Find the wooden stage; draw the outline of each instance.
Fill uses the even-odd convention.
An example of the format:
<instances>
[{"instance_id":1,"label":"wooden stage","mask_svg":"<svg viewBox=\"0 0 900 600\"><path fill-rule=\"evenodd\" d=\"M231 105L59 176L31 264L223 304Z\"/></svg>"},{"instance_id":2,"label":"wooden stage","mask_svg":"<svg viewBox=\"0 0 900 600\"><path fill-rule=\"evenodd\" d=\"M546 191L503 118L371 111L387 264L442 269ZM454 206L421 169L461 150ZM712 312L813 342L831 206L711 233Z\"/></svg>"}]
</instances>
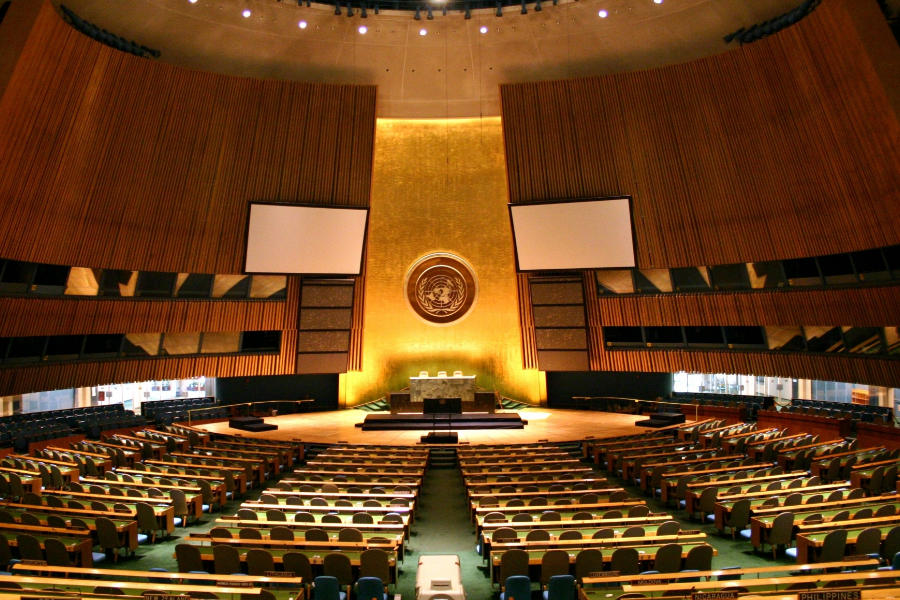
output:
<instances>
[{"instance_id":1,"label":"wooden stage","mask_svg":"<svg viewBox=\"0 0 900 600\"><path fill-rule=\"evenodd\" d=\"M598 438L648 432L646 428L634 426L635 421L646 419L646 416L603 412L559 409L536 408L516 411L528 423L524 429L469 430L458 430L459 441L475 444L484 443L532 443L540 440L563 441L581 439L591 435ZM378 414L352 409L345 410L285 415L264 418L266 422L278 425L278 430L258 433L247 432L229 428L227 422L209 423L197 426L213 432L235 434L251 438L282 440L301 440L310 442L331 443L342 441L349 443L404 445L416 445L425 431L362 431L355 425L371 414Z\"/></svg>"}]
</instances>

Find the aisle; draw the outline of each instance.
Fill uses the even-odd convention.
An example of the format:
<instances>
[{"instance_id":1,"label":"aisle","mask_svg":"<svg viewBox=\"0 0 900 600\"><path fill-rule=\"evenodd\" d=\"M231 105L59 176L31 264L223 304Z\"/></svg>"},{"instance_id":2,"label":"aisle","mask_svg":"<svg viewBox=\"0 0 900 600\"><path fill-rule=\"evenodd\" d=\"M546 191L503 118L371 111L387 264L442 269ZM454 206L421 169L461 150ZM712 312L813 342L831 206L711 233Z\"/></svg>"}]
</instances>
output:
<instances>
[{"instance_id":1,"label":"aisle","mask_svg":"<svg viewBox=\"0 0 900 600\"><path fill-rule=\"evenodd\" d=\"M493 592L480 556L475 551L474 526L470 520L461 476L457 468L447 469L428 468L421 487L413 534L409 543L410 551L406 554L397 583L397 592L401 594L404 600L414 600L416 567L420 554L457 554L460 558L464 588L468 598L488 600Z\"/></svg>"}]
</instances>

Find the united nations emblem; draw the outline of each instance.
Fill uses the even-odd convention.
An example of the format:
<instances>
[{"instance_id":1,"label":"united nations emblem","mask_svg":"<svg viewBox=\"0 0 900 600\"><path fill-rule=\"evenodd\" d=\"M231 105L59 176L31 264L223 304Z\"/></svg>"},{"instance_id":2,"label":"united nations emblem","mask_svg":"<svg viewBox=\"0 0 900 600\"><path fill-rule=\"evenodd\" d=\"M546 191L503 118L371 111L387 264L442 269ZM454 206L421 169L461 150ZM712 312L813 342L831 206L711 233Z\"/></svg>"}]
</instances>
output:
<instances>
[{"instance_id":1,"label":"united nations emblem","mask_svg":"<svg viewBox=\"0 0 900 600\"><path fill-rule=\"evenodd\" d=\"M405 284L406 297L412 310L426 321L437 324L447 324L458 320L468 312L474 303L476 292L476 281L471 268L459 258L452 255L442 253L425 256L416 262L408 271Z\"/></svg>"}]
</instances>

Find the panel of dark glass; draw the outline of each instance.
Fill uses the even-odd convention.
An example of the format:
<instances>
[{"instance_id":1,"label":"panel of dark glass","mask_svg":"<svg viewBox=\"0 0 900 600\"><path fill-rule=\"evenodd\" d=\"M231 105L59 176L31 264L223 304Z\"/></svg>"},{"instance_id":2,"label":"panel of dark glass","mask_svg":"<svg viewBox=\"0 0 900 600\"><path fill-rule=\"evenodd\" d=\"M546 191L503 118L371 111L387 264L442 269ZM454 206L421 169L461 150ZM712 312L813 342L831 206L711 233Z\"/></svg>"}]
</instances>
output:
<instances>
[{"instance_id":1,"label":"panel of dark glass","mask_svg":"<svg viewBox=\"0 0 900 600\"><path fill-rule=\"evenodd\" d=\"M136 287L136 296L149 297L167 298L172 296L177 274L173 273L161 272L141 271L138 276Z\"/></svg>"},{"instance_id":2,"label":"panel of dark glass","mask_svg":"<svg viewBox=\"0 0 900 600\"><path fill-rule=\"evenodd\" d=\"M278 352L280 348L281 331L248 331L242 334L240 352Z\"/></svg>"},{"instance_id":3,"label":"panel of dark glass","mask_svg":"<svg viewBox=\"0 0 900 600\"><path fill-rule=\"evenodd\" d=\"M189 274L178 290L177 296L185 298L206 298L210 297L214 276L210 274Z\"/></svg>"},{"instance_id":4,"label":"panel of dark glass","mask_svg":"<svg viewBox=\"0 0 900 600\"><path fill-rule=\"evenodd\" d=\"M844 346L840 328L834 327L815 337L811 337L807 333L807 348L809 352L840 352L844 350Z\"/></svg>"},{"instance_id":5,"label":"panel of dark glass","mask_svg":"<svg viewBox=\"0 0 900 600\"><path fill-rule=\"evenodd\" d=\"M125 336L122 343L122 352L123 356L136 357L154 356L157 354L150 354L142 347L130 342L127 336ZM157 335L157 344L160 338ZM158 347L156 350L158 354Z\"/></svg>"},{"instance_id":6,"label":"panel of dark glass","mask_svg":"<svg viewBox=\"0 0 900 600\"><path fill-rule=\"evenodd\" d=\"M880 249L872 249L851 253L850 256L852 260L856 271L859 275L860 279L864 281L881 280L890 278L890 274L885 263L884 258Z\"/></svg>"},{"instance_id":7,"label":"panel of dark glass","mask_svg":"<svg viewBox=\"0 0 900 600\"><path fill-rule=\"evenodd\" d=\"M782 260L785 274L790 285L808 286L809 285L821 285L822 281L814 258L800 258L796 259Z\"/></svg>"},{"instance_id":8,"label":"panel of dark glass","mask_svg":"<svg viewBox=\"0 0 900 600\"><path fill-rule=\"evenodd\" d=\"M44 336L33 336L29 337L17 337L11 338L7 355L8 360L13 360L20 361L31 360L38 361L43 352L46 339Z\"/></svg>"},{"instance_id":9,"label":"panel of dark glass","mask_svg":"<svg viewBox=\"0 0 900 600\"><path fill-rule=\"evenodd\" d=\"M636 291L646 293L658 293L660 292L659 288L655 285L643 274L638 269L633 271Z\"/></svg>"},{"instance_id":10,"label":"panel of dark glass","mask_svg":"<svg viewBox=\"0 0 900 600\"><path fill-rule=\"evenodd\" d=\"M0 282L0 291L8 293L26 293L30 285L34 275L35 267L34 263L27 263L9 260L5 262Z\"/></svg>"},{"instance_id":11,"label":"panel of dark glass","mask_svg":"<svg viewBox=\"0 0 900 600\"><path fill-rule=\"evenodd\" d=\"M225 298L244 298L248 297L250 288L251 279L249 276L244 278L238 283L228 290L222 297Z\"/></svg>"},{"instance_id":12,"label":"panel of dark glass","mask_svg":"<svg viewBox=\"0 0 900 600\"><path fill-rule=\"evenodd\" d=\"M671 275L673 284L676 291L707 291L711 288L699 270L705 267L687 267L683 268L675 268L671 269Z\"/></svg>"},{"instance_id":13,"label":"panel of dark glass","mask_svg":"<svg viewBox=\"0 0 900 600\"><path fill-rule=\"evenodd\" d=\"M49 336L47 339L46 354L57 359L64 357L76 358L80 355L84 336L80 335L63 335L59 336Z\"/></svg>"},{"instance_id":14,"label":"panel of dark glass","mask_svg":"<svg viewBox=\"0 0 900 600\"><path fill-rule=\"evenodd\" d=\"M643 344L641 327L637 326L618 326L616 327L607 327L603 328L603 334L606 342L614 344L622 343L623 344Z\"/></svg>"},{"instance_id":15,"label":"panel of dark glass","mask_svg":"<svg viewBox=\"0 0 900 600\"><path fill-rule=\"evenodd\" d=\"M122 343L123 334L93 334L85 336L84 355L106 355L113 356L118 354Z\"/></svg>"},{"instance_id":16,"label":"panel of dark glass","mask_svg":"<svg viewBox=\"0 0 900 600\"><path fill-rule=\"evenodd\" d=\"M104 269L99 285L99 295L104 296L120 296L120 285L127 285L132 277L132 271L116 270Z\"/></svg>"},{"instance_id":17,"label":"panel of dark glass","mask_svg":"<svg viewBox=\"0 0 900 600\"><path fill-rule=\"evenodd\" d=\"M900 272L900 245L883 248L884 256L890 269L894 272L895 276Z\"/></svg>"},{"instance_id":18,"label":"panel of dark glass","mask_svg":"<svg viewBox=\"0 0 900 600\"><path fill-rule=\"evenodd\" d=\"M829 285L855 283L857 279L853 269L853 265L848 254L835 254L819 257L818 261L821 272L825 279L825 283Z\"/></svg>"},{"instance_id":19,"label":"panel of dark glass","mask_svg":"<svg viewBox=\"0 0 900 600\"><path fill-rule=\"evenodd\" d=\"M764 289L781 287L786 283L782 266L781 261L762 262L752 263L751 268L753 271L756 279L760 279L762 283L760 287Z\"/></svg>"},{"instance_id":20,"label":"panel of dark glass","mask_svg":"<svg viewBox=\"0 0 900 600\"><path fill-rule=\"evenodd\" d=\"M724 341L721 327L715 326L684 326L685 337L688 344L709 345L723 345Z\"/></svg>"},{"instance_id":21,"label":"panel of dark glass","mask_svg":"<svg viewBox=\"0 0 900 600\"><path fill-rule=\"evenodd\" d=\"M727 344L737 346L766 346L765 337L763 328L755 326L727 326L723 328Z\"/></svg>"},{"instance_id":22,"label":"panel of dark glass","mask_svg":"<svg viewBox=\"0 0 900 600\"><path fill-rule=\"evenodd\" d=\"M709 269L711 279L714 289L725 290L745 290L750 288L747 272L747 268L745 264L741 263L739 264L712 266Z\"/></svg>"},{"instance_id":23,"label":"panel of dark glass","mask_svg":"<svg viewBox=\"0 0 900 600\"><path fill-rule=\"evenodd\" d=\"M882 329L874 327L851 327L843 332L844 338L846 344L847 352L855 354L879 354L883 352L882 335Z\"/></svg>"},{"instance_id":24,"label":"panel of dark glass","mask_svg":"<svg viewBox=\"0 0 900 600\"><path fill-rule=\"evenodd\" d=\"M34 278L34 285L47 286L65 287L69 276L70 267L66 266L56 265L39 264L37 266Z\"/></svg>"},{"instance_id":25,"label":"panel of dark glass","mask_svg":"<svg viewBox=\"0 0 900 600\"><path fill-rule=\"evenodd\" d=\"M645 327L645 339L648 344L666 344L670 345L677 344L683 344L683 340L681 327L669 326L660 326L658 327Z\"/></svg>"}]
</instances>

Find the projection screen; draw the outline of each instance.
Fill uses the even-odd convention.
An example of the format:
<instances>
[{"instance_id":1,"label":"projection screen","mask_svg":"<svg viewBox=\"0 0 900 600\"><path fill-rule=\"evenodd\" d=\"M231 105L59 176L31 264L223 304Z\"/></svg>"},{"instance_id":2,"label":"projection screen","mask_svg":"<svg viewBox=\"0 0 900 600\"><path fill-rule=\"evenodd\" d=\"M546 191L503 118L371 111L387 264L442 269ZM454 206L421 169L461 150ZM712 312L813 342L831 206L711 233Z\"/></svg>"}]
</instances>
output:
<instances>
[{"instance_id":1,"label":"projection screen","mask_svg":"<svg viewBox=\"0 0 900 600\"><path fill-rule=\"evenodd\" d=\"M533 204L509 205L516 251L517 267L520 271L634 267L635 263L630 198L599 199Z\"/></svg>"},{"instance_id":2,"label":"projection screen","mask_svg":"<svg viewBox=\"0 0 900 600\"><path fill-rule=\"evenodd\" d=\"M251 203L248 228L245 267L247 273L324 274L360 274L362 254L365 237L368 212L367 208L339 208L298 205Z\"/></svg>"}]
</instances>

